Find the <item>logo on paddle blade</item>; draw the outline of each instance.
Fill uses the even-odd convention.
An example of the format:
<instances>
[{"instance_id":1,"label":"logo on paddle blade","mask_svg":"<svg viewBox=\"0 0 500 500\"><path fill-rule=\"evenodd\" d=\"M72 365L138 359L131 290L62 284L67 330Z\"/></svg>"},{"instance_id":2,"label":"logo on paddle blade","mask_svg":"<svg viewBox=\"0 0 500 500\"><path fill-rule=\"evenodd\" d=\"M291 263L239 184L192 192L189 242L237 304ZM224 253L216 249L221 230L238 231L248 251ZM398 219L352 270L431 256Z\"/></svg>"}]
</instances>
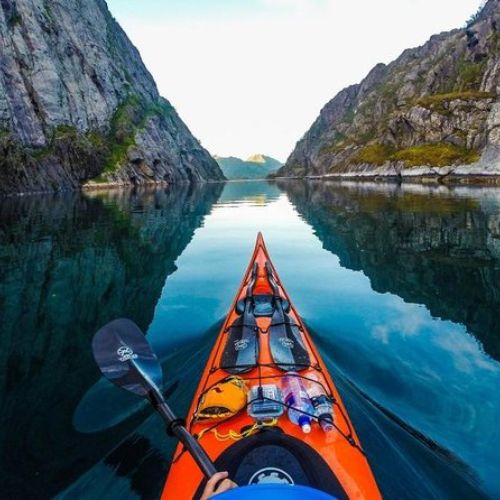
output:
<instances>
[{"instance_id":1,"label":"logo on paddle blade","mask_svg":"<svg viewBox=\"0 0 500 500\"><path fill-rule=\"evenodd\" d=\"M138 355L134 353L132 349L128 346L122 346L116 350L117 353L119 357L119 361L124 362L131 359L135 359L139 356Z\"/></svg>"},{"instance_id":2,"label":"logo on paddle blade","mask_svg":"<svg viewBox=\"0 0 500 500\"><path fill-rule=\"evenodd\" d=\"M282 346L288 348L293 349L294 345L294 341L291 339L286 337L282 337L280 338L279 339L279 343L280 342Z\"/></svg>"},{"instance_id":3,"label":"logo on paddle blade","mask_svg":"<svg viewBox=\"0 0 500 500\"><path fill-rule=\"evenodd\" d=\"M287 484L291 485L295 484L291 476L286 472L281 469L274 467L266 467L255 472L250 479L248 483L249 485L262 484Z\"/></svg>"},{"instance_id":4,"label":"logo on paddle blade","mask_svg":"<svg viewBox=\"0 0 500 500\"><path fill-rule=\"evenodd\" d=\"M247 339L242 339L234 341L234 347L235 351L241 351L247 348L249 344L249 340Z\"/></svg>"}]
</instances>

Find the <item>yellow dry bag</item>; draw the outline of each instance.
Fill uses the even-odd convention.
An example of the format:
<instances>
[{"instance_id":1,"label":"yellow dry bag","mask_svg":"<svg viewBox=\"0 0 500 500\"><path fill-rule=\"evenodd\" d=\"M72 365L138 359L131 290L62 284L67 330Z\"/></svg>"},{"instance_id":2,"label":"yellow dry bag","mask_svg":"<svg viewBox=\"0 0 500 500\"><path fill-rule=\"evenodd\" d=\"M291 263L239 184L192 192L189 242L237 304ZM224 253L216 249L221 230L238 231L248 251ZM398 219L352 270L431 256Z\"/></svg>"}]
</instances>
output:
<instances>
[{"instance_id":1,"label":"yellow dry bag","mask_svg":"<svg viewBox=\"0 0 500 500\"><path fill-rule=\"evenodd\" d=\"M247 388L244 381L238 377L231 377L218 383L205 392L202 396L195 415L197 419L224 419L233 416L246 407L247 401Z\"/></svg>"}]
</instances>

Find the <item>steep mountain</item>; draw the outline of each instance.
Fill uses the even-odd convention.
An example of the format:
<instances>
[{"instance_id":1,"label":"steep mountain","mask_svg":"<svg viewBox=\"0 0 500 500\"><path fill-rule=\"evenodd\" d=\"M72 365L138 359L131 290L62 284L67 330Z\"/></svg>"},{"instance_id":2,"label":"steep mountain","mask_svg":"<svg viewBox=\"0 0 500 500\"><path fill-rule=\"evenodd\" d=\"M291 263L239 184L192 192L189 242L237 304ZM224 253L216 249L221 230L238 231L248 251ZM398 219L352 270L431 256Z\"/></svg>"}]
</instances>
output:
<instances>
[{"instance_id":1,"label":"steep mountain","mask_svg":"<svg viewBox=\"0 0 500 500\"><path fill-rule=\"evenodd\" d=\"M491 174L500 175L500 69L500 1L488 0L480 11L469 20L466 27L432 36L423 46L406 50L393 63L376 65L361 83L347 87L336 95L322 110L318 118L297 145L278 175L389 176L438 176L475 174L480 175Z\"/></svg>"},{"instance_id":2,"label":"steep mountain","mask_svg":"<svg viewBox=\"0 0 500 500\"><path fill-rule=\"evenodd\" d=\"M282 163L275 159L265 155L259 154L255 154L250 156L246 161L236 157L224 157L214 156L223 172L225 177L229 179L248 179L265 178L270 174L275 173L282 165Z\"/></svg>"},{"instance_id":3,"label":"steep mountain","mask_svg":"<svg viewBox=\"0 0 500 500\"><path fill-rule=\"evenodd\" d=\"M145 67L137 50L111 15L104 0L0 0L0 194L28 191L72 189L90 180L94 183L139 184L154 182L200 181L223 178L218 165L191 134L170 103L160 96L153 79Z\"/></svg>"}]
</instances>

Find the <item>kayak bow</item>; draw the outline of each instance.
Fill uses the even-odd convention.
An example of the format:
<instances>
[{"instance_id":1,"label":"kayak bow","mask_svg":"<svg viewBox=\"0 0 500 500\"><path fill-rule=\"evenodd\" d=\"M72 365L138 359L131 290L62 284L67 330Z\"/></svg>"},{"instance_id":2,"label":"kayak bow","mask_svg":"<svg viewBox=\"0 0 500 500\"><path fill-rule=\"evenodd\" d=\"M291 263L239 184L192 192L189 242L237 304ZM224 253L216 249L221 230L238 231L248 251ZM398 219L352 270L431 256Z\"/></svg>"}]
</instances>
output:
<instances>
[{"instance_id":1,"label":"kayak bow","mask_svg":"<svg viewBox=\"0 0 500 500\"><path fill-rule=\"evenodd\" d=\"M268 483L278 483L304 485L323 491L337 498L379 499L381 496L369 464L340 396L299 315L290 300L269 257L262 235L259 233L251 260L226 319L217 338L196 392L186 420L188 429L198 440L218 470L227 470L231 479L241 486ZM287 409L295 407L288 401L279 403L284 409L283 415L259 420L249 415L247 406L256 399L250 400L241 410L226 414L221 418L200 418L200 408L212 388L241 384L249 391L253 388L263 402L268 396L264 389L270 384L283 390L283 385L291 372L303 381L304 385L319 384L328 397L333 409L333 430L326 433L314 418L309 432L292 422L287 415ZM206 480L190 454L184 452L183 445L178 444L161 498L185 500L200 497Z\"/></svg>"}]
</instances>

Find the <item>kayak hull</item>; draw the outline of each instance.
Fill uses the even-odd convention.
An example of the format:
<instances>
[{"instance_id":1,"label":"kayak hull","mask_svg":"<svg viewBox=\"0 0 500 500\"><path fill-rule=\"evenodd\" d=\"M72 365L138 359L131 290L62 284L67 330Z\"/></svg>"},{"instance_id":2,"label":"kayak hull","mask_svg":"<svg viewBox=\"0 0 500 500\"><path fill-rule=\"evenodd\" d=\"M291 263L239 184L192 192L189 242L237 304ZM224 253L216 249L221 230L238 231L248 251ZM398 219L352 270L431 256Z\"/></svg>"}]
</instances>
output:
<instances>
[{"instance_id":1,"label":"kayak hull","mask_svg":"<svg viewBox=\"0 0 500 500\"><path fill-rule=\"evenodd\" d=\"M308 477L317 476L320 483L322 477L329 476L331 480L324 487L319 484L308 484L331 493L335 491L338 498L379 499L381 495L371 469L338 391L306 328L283 286L273 265L260 232L251 260L226 319L215 342L186 419L188 429L195 435L201 435L199 441L210 457L223 470L230 469L246 457L247 462L252 460L251 454L257 448L262 451L255 455L253 467L272 468L273 457L269 455L269 463L261 463L266 460L264 452L286 448L303 466L310 461L310 470L304 472ZM300 375L306 378L311 376L317 378L333 397L335 430L325 433L316 422L309 434L304 434L301 428L290 421L285 412L273 427L265 428L252 435L237 440L237 436L254 426L255 420L244 411L224 421L217 423L216 431L209 430L216 422L196 421L195 415L202 396L207 390L230 375L226 370L220 368L229 329L239 316L236 306L238 302L245 299L247 288L257 267L257 276L253 276L255 288L269 286L266 263L273 275L281 300L289 304L288 316L298 327L298 331L309 358L309 366L300 368ZM198 498L203 485L203 477L191 456L178 445L170 468L161 499L186 499ZM257 317L258 366L237 375L249 384L273 382L279 384L284 374L283 367L277 366L274 361L269 339L270 317ZM243 463L234 473L246 479ZM278 467L275 474L287 473Z\"/></svg>"}]
</instances>

